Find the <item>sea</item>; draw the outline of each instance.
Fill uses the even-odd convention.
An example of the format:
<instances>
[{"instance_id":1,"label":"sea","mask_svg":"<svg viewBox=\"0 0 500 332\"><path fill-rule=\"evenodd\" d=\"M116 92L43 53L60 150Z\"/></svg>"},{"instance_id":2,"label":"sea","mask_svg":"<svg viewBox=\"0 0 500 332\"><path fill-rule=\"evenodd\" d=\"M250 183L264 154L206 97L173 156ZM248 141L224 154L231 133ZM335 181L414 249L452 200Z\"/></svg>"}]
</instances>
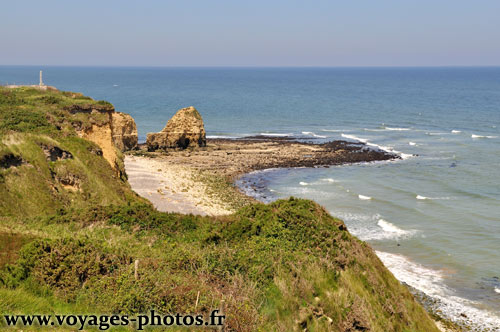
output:
<instances>
[{"instance_id":1,"label":"sea","mask_svg":"<svg viewBox=\"0 0 500 332\"><path fill-rule=\"evenodd\" d=\"M161 130L172 115L182 107L195 106L203 117L208 137L236 138L251 135L283 136L319 143L332 140L363 142L375 149L381 149L399 154L400 160L315 168L273 169L250 173L237 181L241 189L265 202L292 196L315 200L335 216L344 220L351 233L370 244L384 263L399 280L426 294L440 315L480 331L500 331L500 67L315 68L202 68L0 66L0 84L38 84L39 70L43 70L44 82L60 89L81 92L96 99L109 100L119 111L131 114L137 123L140 141L144 141L147 133Z\"/></svg>"}]
</instances>

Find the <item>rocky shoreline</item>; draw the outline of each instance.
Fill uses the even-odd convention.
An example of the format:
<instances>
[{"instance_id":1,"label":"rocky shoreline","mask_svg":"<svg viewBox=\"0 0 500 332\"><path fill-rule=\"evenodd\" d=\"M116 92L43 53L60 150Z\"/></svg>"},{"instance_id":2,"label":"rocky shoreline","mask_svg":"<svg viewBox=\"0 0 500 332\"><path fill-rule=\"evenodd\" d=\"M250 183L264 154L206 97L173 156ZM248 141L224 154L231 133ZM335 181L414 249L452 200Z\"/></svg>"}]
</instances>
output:
<instances>
[{"instance_id":1,"label":"rocky shoreline","mask_svg":"<svg viewBox=\"0 0 500 332\"><path fill-rule=\"evenodd\" d=\"M318 144L311 142L300 142L292 139L279 137L254 136L238 139L207 139L207 146L182 149L168 149L149 151L146 144L139 145L137 149L126 154L125 166L132 189L151 201L159 211L200 214L205 215L219 215L230 214L240 207L254 201L254 198L248 196L235 186L235 182L243 176L253 171L275 168L316 167L327 167L352 163L382 161L400 159L398 155L371 148L362 143L355 143L344 141L334 141ZM145 173L150 174L146 182Z\"/></svg>"},{"instance_id":2,"label":"rocky shoreline","mask_svg":"<svg viewBox=\"0 0 500 332\"><path fill-rule=\"evenodd\" d=\"M165 161L170 164L180 164L202 170L209 170L216 174L225 176L233 180L237 177L249 172L272 168L319 167L326 167L344 164L402 159L399 155L370 147L363 143L357 143L339 140L322 143L304 142L282 137L254 136L235 139L207 139L207 145L203 147L188 148L184 150L174 149L160 150L153 152L147 152L147 148L144 143L133 153L157 158L168 157Z\"/></svg>"}]
</instances>

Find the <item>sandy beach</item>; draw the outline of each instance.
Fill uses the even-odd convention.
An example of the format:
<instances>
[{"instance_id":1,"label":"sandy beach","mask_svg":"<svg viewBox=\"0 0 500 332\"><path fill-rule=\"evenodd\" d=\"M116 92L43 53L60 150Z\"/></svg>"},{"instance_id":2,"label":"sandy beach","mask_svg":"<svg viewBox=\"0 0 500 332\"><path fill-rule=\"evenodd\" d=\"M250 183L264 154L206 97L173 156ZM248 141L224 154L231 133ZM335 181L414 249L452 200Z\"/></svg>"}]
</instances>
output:
<instances>
[{"instance_id":1,"label":"sandy beach","mask_svg":"<svg viewBox=\"0 0 500 332\"><path fill-rule=\"evenodd\" d=\"M189 167L185 167L178 165L173 165L161 159L158 160L146 157L134 156L126 156L125 161L125 165L130 185L136 193L152 202L155 207L160 211L202 215L220 215L229 214L234 211L220 200L208 200L203 197L208 197L208 187L202 182L194 180L196 171Z\"/></svg>"}]
</instances>

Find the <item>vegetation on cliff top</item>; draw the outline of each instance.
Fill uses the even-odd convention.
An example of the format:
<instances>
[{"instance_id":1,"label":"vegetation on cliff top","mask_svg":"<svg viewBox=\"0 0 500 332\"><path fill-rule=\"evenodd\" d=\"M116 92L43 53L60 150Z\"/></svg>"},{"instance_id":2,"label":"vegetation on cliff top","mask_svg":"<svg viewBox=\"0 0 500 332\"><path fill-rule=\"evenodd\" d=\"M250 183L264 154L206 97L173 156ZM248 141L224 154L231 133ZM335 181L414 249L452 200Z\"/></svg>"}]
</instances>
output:
<instances>
[{"instance_id":1,"label":"vegetation on cliff top","mask_svg":"<svg viewBox=\"0 0 500 332\"><path fill-rule=\"evenodd\" d=\"M76 130L106 120L107 114L98 111L91 113L72 113L68 110L72 107L93 108L113 110L112 105L106 102L98 102L79 94L54 91L42 91L30 88L9 89L0 87L0 216L33 216L55 213L60 209L73 207L77 208L97 204L119 204L127 202L130 197L136 196L103 158L101 148L95 144L79 137Z\"/></svg>"},{"instance_id":2,"label":"vegetation on cliff top","mask_svg":"<svg viewBox=\"0 0 500 332\"><path fill-rule=\"evenodd\" d=\"M0 312L5 313L141 313L153 308L164 313L207 313L225 301L228 331L437 331L432 321L404 286L399 283L383 265L369 246L350 235L343 222L329 215L322 207L311 201L291 198L267 205L254 204L243 207L233 215L221 217L206 217L158 212L149 204L132 192L125 181L119 178L99 153L99 147L74 135L69 99L84 103L94 103L82 96L74 99L68 93L0 89L0 243L2 250L0 280ZM8 114L18 114L18 120L3 124ZM139 260L138 279L134 275L134 260ZM26 109L35 109L35 115L26 115ZM54 97L55 103L46 104L47 97Z\"/></svg>"}]
</instances>

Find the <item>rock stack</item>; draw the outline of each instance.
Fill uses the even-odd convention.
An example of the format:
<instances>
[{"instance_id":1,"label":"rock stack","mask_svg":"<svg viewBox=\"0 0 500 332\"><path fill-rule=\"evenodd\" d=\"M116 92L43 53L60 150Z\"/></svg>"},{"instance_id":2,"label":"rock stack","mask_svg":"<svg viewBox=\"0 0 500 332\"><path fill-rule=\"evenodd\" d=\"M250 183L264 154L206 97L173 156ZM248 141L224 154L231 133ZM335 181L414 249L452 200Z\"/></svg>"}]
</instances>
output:
<instances>
[{"instance_id":1,"label":"rock stack","mask_svg":"<svg viewBox=\"0 0 500 332\"><path fill-rule=\"evenodd\" d=\"M138 137L137 128L134 119L128 114L119 112L115 112L111 114L112 116L112 135L113 141L115 145L119 150L124 151L130 150L134 149L137 145L138 141Z\"/></svg>"},{"instance_id":2,"label":"rock stack","mask_svg":"<svg viewBox=\"0 0 500 332\"><path fill-rule=\"evenodd\" d=\"M206 146L206 135L202 118L198 111L193 106L180 109L167 123L163 130L157 133L149 133L147 136L147 145L148 151L153 151L159 149L175 148L184 149L188 147L201 147Z\"/></svg>"}]
</instances>

